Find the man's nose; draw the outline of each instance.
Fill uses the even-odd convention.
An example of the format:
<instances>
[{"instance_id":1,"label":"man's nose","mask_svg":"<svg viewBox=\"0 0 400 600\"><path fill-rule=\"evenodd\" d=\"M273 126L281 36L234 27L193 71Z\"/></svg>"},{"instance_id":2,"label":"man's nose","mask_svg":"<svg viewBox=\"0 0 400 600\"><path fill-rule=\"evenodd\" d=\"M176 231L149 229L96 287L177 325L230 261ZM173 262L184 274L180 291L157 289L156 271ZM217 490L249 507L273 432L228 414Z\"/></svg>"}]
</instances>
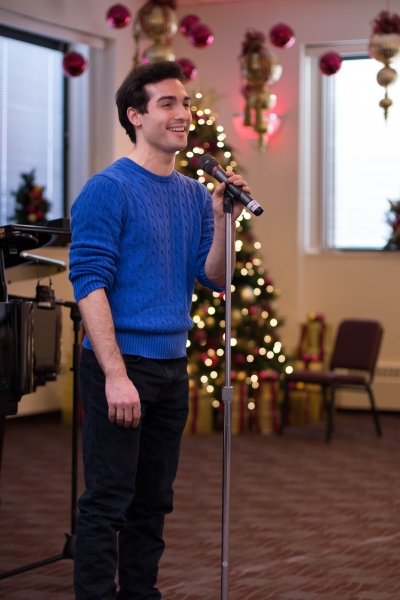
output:
<instances>
[{"instance_id":1,"label":"man's nose","mask_svg":"<svg viewBox=\"0 0 400 600\"><path fill-rule=\"evenodd\" d=\"M188 117L188 113L186 107L182 105L177 105L177 107L176 114L177 118L186 120Z\"/></svg>"}]
</instances>

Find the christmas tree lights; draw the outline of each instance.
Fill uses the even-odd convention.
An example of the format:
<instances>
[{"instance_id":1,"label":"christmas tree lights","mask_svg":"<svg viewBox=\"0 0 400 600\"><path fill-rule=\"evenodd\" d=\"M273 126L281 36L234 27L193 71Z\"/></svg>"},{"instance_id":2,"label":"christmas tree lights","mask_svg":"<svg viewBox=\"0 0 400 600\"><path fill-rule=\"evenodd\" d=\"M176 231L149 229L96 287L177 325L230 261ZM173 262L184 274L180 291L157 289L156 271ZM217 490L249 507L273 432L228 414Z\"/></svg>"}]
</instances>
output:
<instances>
[{"instance_id":1,"label":"christmas tree lights","mask_svg":"<svg viewBox=\"0 0 400 600\"><path fill-rule=\"evenodd\" d=\"M256 408L255 397L262 381L276 381L287 366L287 358L279 338L279 327L283 324L276 313L275 304L280 292L263 267L260 255L261 243L256 240L252 231L250 213L244 210L236 223L236 263L232 286L232 325L231 340L232 368L231 377L233 382L245 383L249 390L247 407L250 412ZM225 316L224 293L213 292L196 283L192 300L192 318L195 326L189 333L187 352L189 357L189 374L209 394L212 405L217 409L220 404L220 390L224 384L225 350ZM176 169L189 177L195 178L213 193L214 181L199 167L199 158L206 152L212 154L221 166L228 172L238 166L233 156L233 149L227 142L223 127L217 123L218 114L206 106L201 92L195 94L195 104L192 108L193 119L188 138L187 148L176 155Z\"/></svg>"},{"instance_id":2,"label":"christmas tree lights","mask_svg":"<svg viewBox=\"0 0 400 600\"><path fill-rule=\"evenodd\" d=\"M287 359L279 339L278 329L282 324L276 313L275 305L279 292L263 268L259 253L262 245L254 239L250 223L251 218L249 213L243 211L236 224L236 259L235 272L232 282L232 325L231 340L232 368L231 377L233 381L244 382L249 386L250 392L259 388L261 382L267 380L276 380L285 367ZM223 385L225 345L224 294L210 291L196 283L193 296L192 315L195 327L189 332L188 351L190 362L190 373L212 397L213 406L218 407L220 399L218 389ZM250 400L248 408L252 409Z\"/></svg>"}]
</instances>

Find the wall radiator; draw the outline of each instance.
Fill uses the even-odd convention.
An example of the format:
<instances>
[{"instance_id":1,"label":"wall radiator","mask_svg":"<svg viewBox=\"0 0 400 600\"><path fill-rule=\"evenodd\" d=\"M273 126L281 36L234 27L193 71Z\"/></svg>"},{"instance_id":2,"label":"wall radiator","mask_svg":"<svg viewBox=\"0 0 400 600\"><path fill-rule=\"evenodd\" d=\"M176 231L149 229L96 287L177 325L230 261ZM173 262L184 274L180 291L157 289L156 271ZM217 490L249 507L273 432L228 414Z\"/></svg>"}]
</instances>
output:
<instances>
[{"instance_id":1,"label":"wall radiator","mask_svg":"<svg viewBox=\"0 0 400 600\"><path fill-rule=\"evenodd\" d=\"M376 403L377 409L391 411L400 411L400 363L388 363L382 362L377 365L372 386ZM369 399L367 394L363 392L355 392L346 390L342 390L337 393L337 407L343 408L360 409L368 409L370 405Z\"/></svg>"}]
</instances>

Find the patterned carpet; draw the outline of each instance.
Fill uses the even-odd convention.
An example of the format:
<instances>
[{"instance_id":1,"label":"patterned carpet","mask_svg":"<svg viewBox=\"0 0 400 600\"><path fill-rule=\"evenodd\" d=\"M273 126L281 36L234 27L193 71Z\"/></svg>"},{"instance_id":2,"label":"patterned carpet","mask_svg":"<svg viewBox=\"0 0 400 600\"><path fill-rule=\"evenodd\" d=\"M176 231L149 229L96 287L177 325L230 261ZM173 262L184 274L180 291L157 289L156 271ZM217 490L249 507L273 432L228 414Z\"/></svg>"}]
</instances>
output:
<instances>
[{"instance_id":1,"label":"patterned carpet","mask_svg":"<svg viewBox=\"0 0 400 600\"><path fill-rule=\"evenodd\" d=\"M330 446L323 442L324 424L303 428L288 428L283 438L249 435L233 437L232 462L231 558L230 600L398 600L400 596L400 416L382 415L383 438L376 438L370 414L341 414L337 416L334 438ZM2 474L0 521L0 568L2 572L61 553L65 534L70 526L70 430L62 426L57 414L7 421ZM164 600L218 600L220 596L221 436L184 437L180 468L175 487L175 512L168 518L165 531L167 549L162 560L159 583ZM61 561L0 581L0 598L6 600L73 600L71 559Z\"/></svg>"}]
</instances>

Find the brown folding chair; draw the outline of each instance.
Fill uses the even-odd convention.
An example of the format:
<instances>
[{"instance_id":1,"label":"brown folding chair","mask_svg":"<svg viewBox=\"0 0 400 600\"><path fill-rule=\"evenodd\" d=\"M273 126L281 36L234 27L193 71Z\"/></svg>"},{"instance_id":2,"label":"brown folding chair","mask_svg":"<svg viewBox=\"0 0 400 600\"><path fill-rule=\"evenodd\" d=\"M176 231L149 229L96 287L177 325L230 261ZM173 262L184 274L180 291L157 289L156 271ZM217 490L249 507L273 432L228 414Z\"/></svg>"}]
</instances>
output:
<instances>
[{"instance_id":1,"label":"brown folding chair","mask_svg":"<svg viewBox=\"0 0 400 600\"><path fill-rule=\"evenodd\" d=\"M351 319L342 321L339 327L331 360L329 371L298 371L285 375L284 384L284 396L281 406L281 424L278 434L282 435L287 418L290 390L290 384L300 382L321 385L323 399L327 412L327 419L326 442L330 441L333 428L333 417L335 394L337 389L363 390L368 393L377 435L381 437L381 430L371 385L383 332L382 326L375 320ZM353 371L360 371L360 373L345 373L336 371L336 369L345 369ZM328 399L328 388L332 393Z\"/></svg>"}]
</instances>

